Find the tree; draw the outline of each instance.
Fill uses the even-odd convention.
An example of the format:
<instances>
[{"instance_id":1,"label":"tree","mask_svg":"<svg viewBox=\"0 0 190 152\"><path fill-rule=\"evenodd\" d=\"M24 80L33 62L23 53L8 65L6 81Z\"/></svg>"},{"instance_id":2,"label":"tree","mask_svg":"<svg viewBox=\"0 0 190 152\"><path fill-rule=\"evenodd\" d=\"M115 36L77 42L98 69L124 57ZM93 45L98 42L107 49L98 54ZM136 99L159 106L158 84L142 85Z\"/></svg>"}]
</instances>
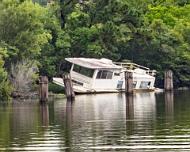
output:
<instances>
[{"instance_id":1,"label":"tree","mask_svg":"<svg viewBox=\"0 0 190 152\"><path fill-rule=\"evenodd\" d=\"M10 59L12 63L14 58L14 62L27 58L31 59L35 59L37 55L41 54L40 53L41 47L46 43L47 43L51 36L48 31L47 32L44 28L44 22L45 22L44 18L46 13L46 9L37 4L34 4L30 1L26 1L22 3L21 4L16 1L12 0L8 1L3 0L1 4L0 5L1 10L0 11L0 39L3 41L7 44L8 48L12 48L13 49L8 49L9 61L7 64L10 64Z\"/></svg>"},{"instance_id":2,"label":"tree","mask_svg":"<svg viewBox=\"0 0 190 152\"><path fill-rule=\"evenodd\" d=\"M53 40L47 45L43 51L44 55L42 59L47 70L43 72L51 76L59 74L65 57L94 57L99 58L104 57L116 60L128 59L140 64L156 69L158 72L158 76L159 84L161 84L163 77L163 71L166 69L172 69L175 74L175 85L190 85L189 68L190 55L189 52L189 24L190 22L189 1L161 0L138 0L134 1L126 0L98 0L94 1L90 0L81 1L75 0L73 1L69 0L59 1L57 0L57 11L54 12L60 20L60 24L56 20L56 25L50 26L50 31L54 31Z\"/></svg>"},{"instance_id":3,"label":"tree","mask_svg":"<svg viewBox=\"0 0 190 152\"><path fill-rule=\"evenodd\" d=\"M46 21L44 25L44 28L51 34L52 38L53 39L49 39L48 43L42 47L41 53L39 57L38 56L38 60L40 64L39 73L42 75L46 75L50 78L58 74L59 72L59 68L61 64L65 54L65 51L59 50L60 49L56 47L56 43L58 38L58 35L62 32L60 20L58 16L59 16L60 11L60 7L57 2L53 4L46 7L47 11L48 10L46 14Z\"/></svg>"},{"instance_id":4,"label":"tree","mask_svg":"<svg viewBox=\"0 0 190 152\"><path fill-rule=\"evenodd\" d=\"M7 52L8 57L5 59L5 63L4 67L5 67L12 81L14 78L13 79L10 70L11 72L11 67L16 65L26 60L30 60L30 62L36 62L37 57L40 55L41 49L51 38L51 35L48 30L46 30L44 26L46 22L46 15L48 10L38 4L35 4L31 1L25 1L21 2L14 0L2 0L0 4L0 40ZM29 67L29 69L31 68L33 67Z\"/></svg>"},{"instance_id":5,"label":"tree","mask_svg":"<svg viewBox=\"0 0 190 152\"><path fill-rule=\"evenodd\" d=\"M140 52L141 58L139 58L143 63L153 67L162 73L167 69L173 69L175 76L175 86L186 86L190 84L190 79L189 75L190 71L189 65L190 57L190 40L188 34L190 31L190 18L189 20L190 12L190 5L182 6L177 6L175 5L171 6L167 6L159 5L157 6L149 6L149 10L144 16L144 25L141 29L141 33L144 38L146 43L148 44L147 47L143 47L142 52ZM144 57L144 61L141 60Z\"/></svg>"},{"instance_id":6,"label":"tree","mask_svg":"<svg viewBox=\"0 0 190 152\"><path fill-rule=\"evenodd\" d=\"M5 101L9 100L10 95L12 90L12 88L9 81L8 81L7 77L7 73L4 68L4 60L7 56L6 52L7 53L6 47L5 49L0 43L0 101Z\"/></svg>"}]
</instances>

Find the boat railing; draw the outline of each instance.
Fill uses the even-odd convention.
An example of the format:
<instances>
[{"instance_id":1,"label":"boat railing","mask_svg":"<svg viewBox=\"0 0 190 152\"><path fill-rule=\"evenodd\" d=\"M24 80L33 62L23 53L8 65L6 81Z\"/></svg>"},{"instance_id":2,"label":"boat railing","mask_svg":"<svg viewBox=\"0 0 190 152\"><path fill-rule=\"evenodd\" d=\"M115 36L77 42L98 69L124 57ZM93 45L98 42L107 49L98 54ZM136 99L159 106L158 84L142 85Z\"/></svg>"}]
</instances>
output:
<instances>
[{"instance_id":1,"label":"boat railing","mask_svg":"<svg viewBox=\"0 0 190 152\"><path fill-rule=\"evenodd\" d=\"M131 63L121 62L115 62L113 63L119 66L121 66L127 70L133 70L138 68L146 71L146 75L147 74L154 76L156 74L156 70L149 70L151 69L141 65L139 65L135 63Z\"/></svg>"}]
</instances>

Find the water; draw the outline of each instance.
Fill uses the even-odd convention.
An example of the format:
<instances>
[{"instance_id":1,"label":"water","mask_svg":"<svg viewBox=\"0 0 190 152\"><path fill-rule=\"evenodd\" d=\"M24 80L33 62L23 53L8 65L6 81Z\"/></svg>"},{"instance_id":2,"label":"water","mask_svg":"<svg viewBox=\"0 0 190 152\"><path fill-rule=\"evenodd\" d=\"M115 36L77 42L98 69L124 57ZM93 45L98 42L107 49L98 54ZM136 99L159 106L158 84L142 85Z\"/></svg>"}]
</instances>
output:
<instances>
[{"instance_id":1,"label":"water","mask_svg":"<svg viewBox=\"0 0 190 152\"><path fill-rule=\"evenodd\" d=\"M0 151L63 151L74 152L83 151L87 152L112 151L148 151L152 152L157 151L190 151L190 91L180 91L182 92L168 93L138 93L133 96L126 97L124 94L111 94L85 95L77 96L75 103L68 102L64 99L52 101L45 105L41 105L36 101L19 102L17 101L9 104L1 103L0 106Z\"/></svg>"}]
</instances>

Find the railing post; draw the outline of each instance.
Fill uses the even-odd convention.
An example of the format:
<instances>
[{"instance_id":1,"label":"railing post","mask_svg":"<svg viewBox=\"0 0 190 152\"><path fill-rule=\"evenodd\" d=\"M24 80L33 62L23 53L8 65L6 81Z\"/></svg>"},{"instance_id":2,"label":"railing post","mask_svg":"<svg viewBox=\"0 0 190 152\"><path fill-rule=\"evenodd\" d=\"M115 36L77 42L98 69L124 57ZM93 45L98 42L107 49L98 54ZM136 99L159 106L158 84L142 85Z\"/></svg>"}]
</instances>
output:
<instances>
[{"instance_id":1,"label":"railing post","mask_svg":"<svg viewBox=\"0 0 190 152\"><path fill-rule=\"evenodd\" d=\"M45 102L48 101L48 78L45 76L40 76L39 79L39 97L41 102Z\"/></svg>"}]
</instances>

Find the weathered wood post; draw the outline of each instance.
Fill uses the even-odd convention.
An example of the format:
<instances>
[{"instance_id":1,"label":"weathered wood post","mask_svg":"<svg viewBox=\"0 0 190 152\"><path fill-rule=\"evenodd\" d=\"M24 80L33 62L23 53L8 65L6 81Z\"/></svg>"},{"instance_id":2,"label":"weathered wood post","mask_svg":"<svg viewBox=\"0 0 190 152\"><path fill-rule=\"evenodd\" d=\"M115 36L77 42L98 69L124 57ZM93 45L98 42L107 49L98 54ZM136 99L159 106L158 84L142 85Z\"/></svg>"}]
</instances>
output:
<instances>
[{"instance_id":1,"label":"weathered wood post","mask_svg":"<svg viewBox=\"0 0 190 152\"><path fill-rule=\"evenodd\" d=\"M42 102L44 102L48 101L48 78L45 76L40 76L39 79L39 95L41 103Z\"/></svg>"},{"instance_id":2,"label":"weathered wood post","mask_svg":"<svg viewBox=\"0 0 190 152\"><path fill-rule=\"evenodd\" d=\"M75 96L75 94L73 90L73 86L70 74L64 74L63 76L63 80L65 87L65 91L67 99L67 100L71 101L74 100Z\"/></svg>"},{"instance_id":3,"label":"weathered wood post","mask_svg":"<svg viewBox=\"0 0 190 152\"><path fill-rule=\"evenodd\" d=\"M165 70L164 81L164 87L165 91L172 91L173 89L173 72L171 70L167 70L166 72Z\"/></svg>"},{"instance_id":4,"label":"weathered wood post","mask_svg":"<svg viewBox=\"0 0 190 152\"><path fill-rule=\"evenodd\" d=\"M131 72L126 71L125 74L125 93L130 94L134 93L133 92L133 73Z\"/></svg>"}]
</instances>

